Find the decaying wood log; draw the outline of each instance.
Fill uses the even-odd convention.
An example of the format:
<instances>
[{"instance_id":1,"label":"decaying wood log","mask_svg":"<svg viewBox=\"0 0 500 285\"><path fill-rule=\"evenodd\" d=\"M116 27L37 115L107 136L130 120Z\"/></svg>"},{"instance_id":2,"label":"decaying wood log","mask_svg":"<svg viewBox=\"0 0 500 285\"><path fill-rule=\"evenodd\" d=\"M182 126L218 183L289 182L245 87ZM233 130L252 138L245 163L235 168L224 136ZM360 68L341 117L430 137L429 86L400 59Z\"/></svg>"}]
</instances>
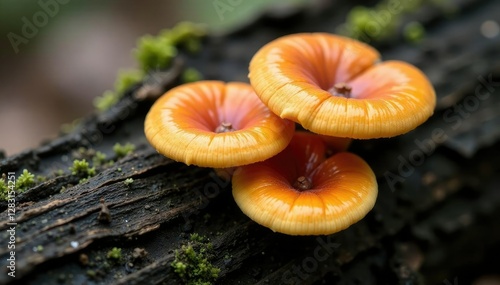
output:
<instances>
[{"instance_id":1,"label":"decaying wood log","mask_svg":"<svg viewBox=\"0 0 500 285\"><path fill-rule=\"evenodd\" d=\"M18 176L24 168L49 179L17 196L15 236L16 278L7 275L9 228L7 202L0 202L1 268L0 283L39 284L178 284L182 281L171 265L175 258L175 252L188 242L192 233L207 237L212 245L212 253L207 256L212 265L220 269L218 284L413 284L468 284L480 275L499 273L500 231L498 220L500 213L500 114L500 59L499 55L500 37L487 39L478 32L482 22L500 16L500 3L496 1L455 1L459 11L451 20L434 8L427 8L415 17L427 26L427 37L419 48L395 41L379 46L384 59L405 60L418 66L429 76L437 90L438 106L435 115L415 131L396 138L354 142L351 150L365 158L377 174L379 185L379 196L374 209L363 220L344 231L330 236L296 237L274 233L254 223L241 213L232 199L230 182L216 176L212 170L183 165L159 155L148 145L143 134L143 119L152 102L137 94L143 85L132 87L117 105L106 112L89 116L72 132L61 136L39 147L0 161L0 173L15 172ZM350 7L337 3L318 9L294 11L284 15L271 12L226 37L208 37L202 51L197 57L183 56L181 63L157 75L165 80L150 88L171 88L179 83L178 75L184 66L194 66L209 79L246 81L249 60L257 49L270 40L284 34L305 31L333 31ZM104 152L117 162L98 169L98 174L83 183L67 169L75 157L88 155L81 148ZM132 154L120 159L113 156L112 147L117 142L132 142L138 147ZM114 247L121 248L122 258L117 261L110 260L106 254Z\"/></svg>"}]
</instances>

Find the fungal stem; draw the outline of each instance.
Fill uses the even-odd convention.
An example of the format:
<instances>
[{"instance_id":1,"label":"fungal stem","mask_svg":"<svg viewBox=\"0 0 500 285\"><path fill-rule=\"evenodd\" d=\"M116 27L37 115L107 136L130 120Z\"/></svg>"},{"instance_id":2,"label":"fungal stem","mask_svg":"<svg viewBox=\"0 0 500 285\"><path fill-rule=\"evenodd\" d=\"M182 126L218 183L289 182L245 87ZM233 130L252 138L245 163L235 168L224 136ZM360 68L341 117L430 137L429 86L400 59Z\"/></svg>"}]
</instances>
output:
<instances>
[{"instance_id":1,"label":"fungal stem","mask_svg":"<svg viewBox=\"0 0 500 285\"><path fill-rule=\"evenodd\" d=\"M351 95L352 87L348 85L349 84L342 82L338 82L340 83L336 83L333 87L328 90L332 95L339 97L351 98Z\"/></svg>"},{"instance_id":2,"label":"fungal stem","mask_svg":"<svg viewBox=\"0 0 500 285\"><path fill-rule=\"evenodd\" d=\"M234 129L231 123L227 122L222 122L215 130L216 133L222 133L234 131Z\"/></svg>"},{"instance_id":3,"label":"fungal stem","mask_svg":"<svg viewBox=\"0 0 500 285\"><path fill-rule=\"evenodd\" d=\"M302 191L311 189L312 185L312 183L309 178L308 178L304 176L299 176L301 177L298 177L293 186L296 189L300 191Z\"/></svg>"}]
</instances>

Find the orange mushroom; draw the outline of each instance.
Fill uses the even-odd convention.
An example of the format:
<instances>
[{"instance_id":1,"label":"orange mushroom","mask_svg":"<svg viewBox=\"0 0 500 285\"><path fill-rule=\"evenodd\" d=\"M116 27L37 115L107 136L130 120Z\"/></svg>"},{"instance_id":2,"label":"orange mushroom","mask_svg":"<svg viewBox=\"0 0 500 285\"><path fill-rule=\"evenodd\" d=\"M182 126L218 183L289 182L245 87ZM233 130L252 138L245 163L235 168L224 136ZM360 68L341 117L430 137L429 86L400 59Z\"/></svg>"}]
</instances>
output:
<instances>
[{"instance_id":1,"label":"orange mushroom","mask_svg":"<svg viewBox=\"0 0 500 285\"><path fill-rule=\"evenodd\" d=\"M328 158L324 158L327 146L320 136L307 133L297 132L287 148L277 155L265 161L241 167L236 170L233 177L233 195L236 202L242 211L254 221L277 232L293 235L316 235L331 234L344 229L363 218L373 208L378 192L378 188L375 176L368 164L358 156L348 152L339 152Z\"/></svg>"},{"instance_id":2,"label":"orange mushroom","mask_svg":"<svg viewBox=\"0 0 500 285\"><path fill-rule=\"evenodd\" d=\"M258 98L249 84L233 82L225 84L219 81L201 81L193 83L184 84L169 91L156 101L147 115L145 121L145 133L148 140L160 153L177 161L205 167L223 168L244 165L264 160L279 153L287 146L293 135L295 126L293 122L281 119L270 111Z\"/></svg>"},{"instance_id":3,"label":"orange mushroom","mask_svg":"<svg viewBox=\"0 0 500 285\"><path fill-rule=\"evenodd\" d=\"M433 113L436 102L434 89L424 74L414 66L400 61L392 61L380 62L380 54L370 46L351 39L324 33L286 35L273 41L260 49L251 60L249 70L249 79L260 99L276 114L283 118L293 120L312 132L325 135L363 139L396 136L410 131L428 119Z\"/></svg>"}]
</instances>

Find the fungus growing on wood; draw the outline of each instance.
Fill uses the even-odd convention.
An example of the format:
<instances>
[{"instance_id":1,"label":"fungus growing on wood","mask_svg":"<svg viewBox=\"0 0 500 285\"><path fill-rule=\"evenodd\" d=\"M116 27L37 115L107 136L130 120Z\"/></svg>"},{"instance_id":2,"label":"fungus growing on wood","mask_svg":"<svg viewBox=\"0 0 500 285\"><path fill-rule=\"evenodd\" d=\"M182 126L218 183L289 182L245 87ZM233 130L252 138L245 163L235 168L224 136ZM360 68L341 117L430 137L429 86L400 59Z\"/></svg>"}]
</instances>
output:
<instances>
[{"instance_id":1,"label":"fungus growing on wood","mask_svg":"<svg viewBox=\"0 0 500 285\"><path fill-rule=\"evenodd\" d=\"M279 38L262 47L252 58L249 69L250 81L260 99L276 114L283 118L298 122L305 128L315 133L331 136L364 139L396 136L410 131L428 119L433 113L436 102L434 89L424 74L414 66L400 61L392 61L380 62L380 55L375 49L358 41L334 35L322 33L302 34L289 35Z\"/></svg>"},{"instance_id":2,"label":"fungus growing on wood","mask_svg":"<svg viewBox=\"0 0 500 285\"><path fill-rule=\"evenodd\" d=\"M233 178L233 195L236 202L242 211L254 221L274 231L291 235L314 235L331 234L344 229L360 220L373 208L378 192L378 187L374 173L365 161L356 155L348 152L339 152L328 158L324 157L328 147L319 135L297 132L287 148L277 155L265 161L240 167L235 172Z\"/></svg>"},{"instance_id":3,"label":"fungus growing on wood","mask_svg":"<svg viewBox=\"0 0 500 285\"><path fill-rule=\"evenodd\" d=\"M150 110L145 121L145 133L148 140L161 154L180 162L206 167L224 168L244 165L264 160L277 154L287 146L293 135L295 126L293 122L281 119L270 111L258 98L249 84L236 82L226 83L218 81L201 81L193 83L184 84L169 91L156 101Z\"/></svg>"}]
</instances>

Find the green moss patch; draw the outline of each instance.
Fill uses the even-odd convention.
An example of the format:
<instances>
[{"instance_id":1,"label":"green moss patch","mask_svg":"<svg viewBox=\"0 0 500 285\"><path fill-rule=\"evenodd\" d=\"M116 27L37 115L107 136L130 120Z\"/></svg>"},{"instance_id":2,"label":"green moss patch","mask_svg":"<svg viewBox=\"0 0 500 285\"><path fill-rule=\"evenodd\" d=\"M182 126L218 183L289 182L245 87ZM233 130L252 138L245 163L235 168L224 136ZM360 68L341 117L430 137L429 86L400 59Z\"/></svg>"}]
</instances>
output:
<instances>
[{"instance_id":1,"label":"green moss patch","mask_svg":"<svg viewBox=\"0 0 500 285\"><path fill-rule=\"evenodd\" d=\"M192 234L190 240L186 245L182 245L181 249L175 251L175 258L171 265L174 270L183 281L185 284L192 285L206 285L213 284L218 277L220 272L220 269L212 265L209 260L212 256L212 245L206 238L196 234Z\"/></svg>"}]
</instances>

